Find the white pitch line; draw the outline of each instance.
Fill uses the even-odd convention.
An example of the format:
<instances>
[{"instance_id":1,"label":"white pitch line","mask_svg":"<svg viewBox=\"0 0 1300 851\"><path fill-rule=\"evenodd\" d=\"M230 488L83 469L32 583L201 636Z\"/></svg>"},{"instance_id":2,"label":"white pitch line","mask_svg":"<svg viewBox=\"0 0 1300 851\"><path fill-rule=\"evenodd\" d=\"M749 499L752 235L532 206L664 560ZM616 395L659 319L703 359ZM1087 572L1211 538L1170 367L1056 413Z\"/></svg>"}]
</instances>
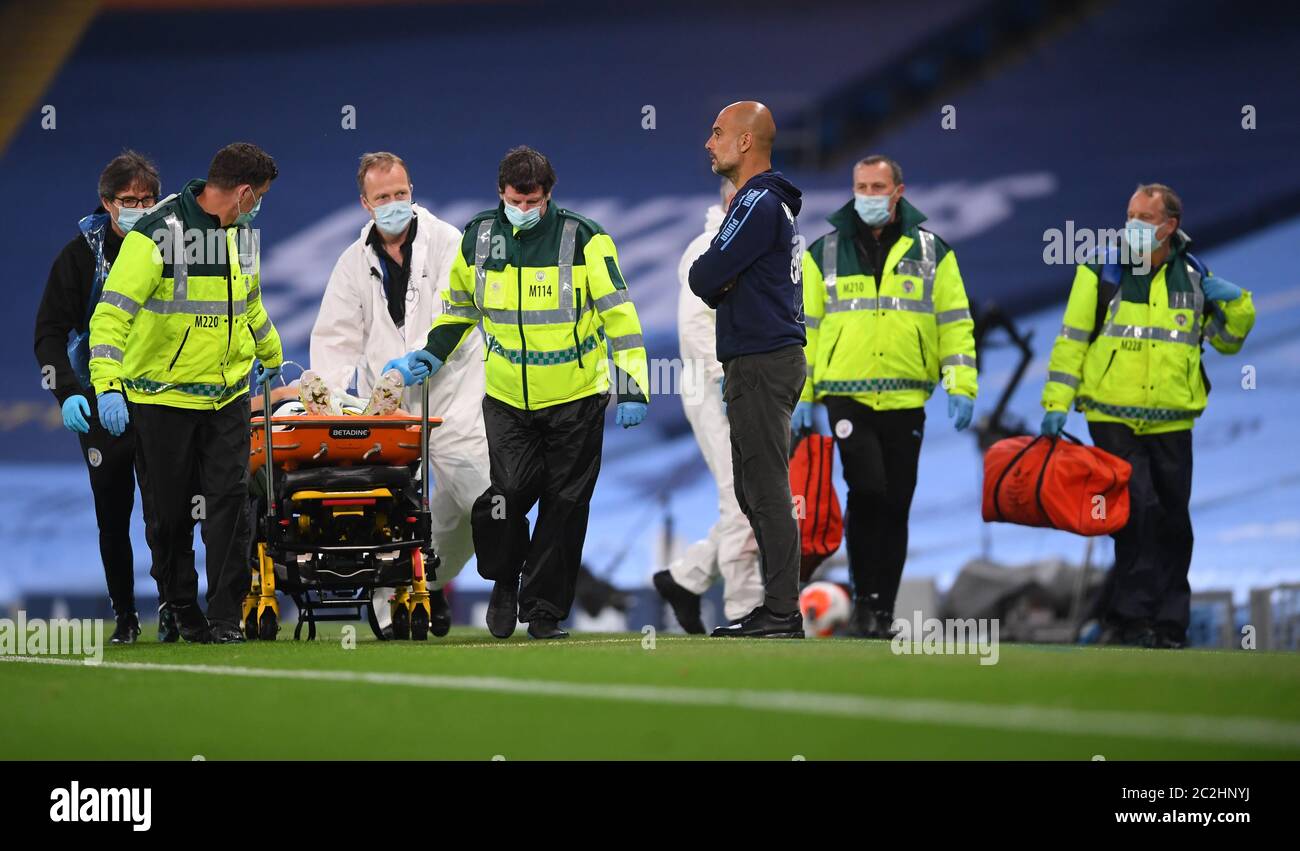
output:
<instances>
[{"instance_id":1,"label":"white pitch line","mask_svg":"<svg viewBox=\"0 0 1300 851\"><path fill-rule=\"evenodd\" d=\"M582 639L548 640L540 641L534 640L513 642L504 640L488 642L465 644L446 643L445 648L450 649L466 649L512 647L571 646L640 642L642 638L638 636L634 637L599 639ZM431 641L425 646L435 647L442 642L436 641ZM663 636L656 639L661 641Z\"/></svg>"},{"instance_id":2,"label":"white pitch line","mask_svg":"<svg viewBox=\"0 0 1300 851\"><path fill-rule=\"evenodd\" d=\"M981 728L1015 732L1034 731L1043 733L1280 746L1300 749L1300 724L1250 716L1217 717L1197 715L986 704L938 700L877 697L827 693L618 684L614 685L492 677L155 663L101 662L91 667L78 660L43 657L2 656L1 661L127 671L178 673L250 678L382 685L519 695L796 713L863 720Z\"/></svg>"}]
</instances>

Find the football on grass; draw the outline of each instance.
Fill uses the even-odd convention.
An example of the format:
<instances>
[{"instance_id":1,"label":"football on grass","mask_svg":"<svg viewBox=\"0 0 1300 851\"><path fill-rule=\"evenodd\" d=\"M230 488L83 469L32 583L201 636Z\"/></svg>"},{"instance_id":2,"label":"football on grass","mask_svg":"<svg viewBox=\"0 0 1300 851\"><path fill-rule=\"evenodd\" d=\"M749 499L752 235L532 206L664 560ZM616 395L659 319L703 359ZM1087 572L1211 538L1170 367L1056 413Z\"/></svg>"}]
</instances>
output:
<instances>
[{"instance_id":1,"label":"football on grass","mask_svg":"<svg viewBox=\"0 0 1300 851\"><path fill-rule=\"evenodd\" d=\"M847 623L851 612L851 602L848 594L843 587L833 582L820 581L809 584L801 593L799 601L806 633L818 637L829 637L840 627Z\"/></svg>"}]
</instances>

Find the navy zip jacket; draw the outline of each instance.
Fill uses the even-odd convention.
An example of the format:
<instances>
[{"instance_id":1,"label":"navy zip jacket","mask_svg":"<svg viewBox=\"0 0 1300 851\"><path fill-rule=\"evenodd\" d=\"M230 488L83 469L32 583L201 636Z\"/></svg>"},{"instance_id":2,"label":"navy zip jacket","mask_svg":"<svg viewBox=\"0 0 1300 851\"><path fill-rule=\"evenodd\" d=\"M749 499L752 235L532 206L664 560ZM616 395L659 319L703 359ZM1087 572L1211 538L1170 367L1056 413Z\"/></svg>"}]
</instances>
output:
<instances>
[{"instance_id":1,"label":"navy zip jacket","mask_svg":"<svg viewBox=\"0 0 1300 851\"><path fill-rule=\"evenodd\" d=\"M803 309L802 252L796 217L801 208L801 192L780 173L770 170L754 175L736 194L718 233L707 250L690 267L688 279L691 290L716 311L716 356L724 363L738 356L770 352L792 345L805 346L806 338Z\"/></svg>"}]
</instances>

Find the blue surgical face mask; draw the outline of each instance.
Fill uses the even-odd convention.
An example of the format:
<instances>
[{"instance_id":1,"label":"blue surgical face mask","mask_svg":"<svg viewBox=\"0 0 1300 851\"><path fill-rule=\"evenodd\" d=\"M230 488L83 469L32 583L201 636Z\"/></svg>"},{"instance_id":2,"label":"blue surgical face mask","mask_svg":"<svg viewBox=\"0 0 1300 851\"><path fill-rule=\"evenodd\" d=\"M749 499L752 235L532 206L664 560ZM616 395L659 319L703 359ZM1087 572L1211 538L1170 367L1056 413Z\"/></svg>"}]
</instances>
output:
<instances>
[{"instance_id":1,"label":"blue surgical face mask","mask_svg":"<svg viewBox=\"0 0 1300 851\"><path fill-rule=\"evenodd\" d=\"M250 224L256 216L260 210L261 198L258 197L252 209L245 213L239 213L236 218L234 224L238 226L244 226Z\"/></svg>"},{"instance_id":2,"label":"blue surgical face mask","mask_svg":"<svg viewBox=\"0 0 1300 851\"><path fill-rule=\"evenodd\" d=\"M396 200L389 203L373 208L373 212L376 225L383 234L390 236L397 236L405 230L413 216L412 204L411 200Z\"/></svg>"},{"instance_id":3,"label":"blue surgical face mask","mask_svg":"<svg viewBox=\"0 0 1300 851\"><path fill-rule=\"evenodd\" d=\"M1157 226L1133 217L1126 222L1124 237L1126 243L1132 251L1138 254L1143 254L1151 252L1158 248L1164 240L1156 238Z\"/></svg>"},{"instance_id":4,"label":"blue surgical face mask","mask_svg":"<svg viewBox=\"0 0 1300 851\"><path fill-rule=\"evenodd\" d=\"M117 219L118 228L125 234L130 232L147 211L145 208L119 208L119 213Z\"/></svg>"},{"instance_id":5,"label":"blue surgical face mask","mask_svg":"<svg viewBox=\"0 0 1300 851\"><path fill-rule=\"evenodd\" d=\"M854 193L854 208L861 220L867 225L873 227L880 227L888 223L891 219L890 202L893 193L885 195L863 195Z\"/></svg>"},{"instance_id":6,"label":"blue surgical face mask","mask_svg":"<svg viewBox=\"0 0 1300 851\"><path fill-rule=\"evenodd\" d=\"M541 217L541 208L537 207L524 211L507 203L503 202L506 217L513 226L522 230L526 230L536 225Z\"/></svg>"}]
</instances>

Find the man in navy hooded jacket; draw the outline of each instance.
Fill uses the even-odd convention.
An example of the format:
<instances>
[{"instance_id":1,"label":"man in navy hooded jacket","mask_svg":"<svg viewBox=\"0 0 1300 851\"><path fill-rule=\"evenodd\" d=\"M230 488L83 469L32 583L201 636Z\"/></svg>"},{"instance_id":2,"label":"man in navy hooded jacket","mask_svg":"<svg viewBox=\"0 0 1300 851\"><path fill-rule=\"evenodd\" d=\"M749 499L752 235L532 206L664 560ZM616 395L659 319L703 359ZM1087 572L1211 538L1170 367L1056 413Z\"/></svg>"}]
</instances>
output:
<instances>
[{"instance_id":1,"label":"man in navy hooded jacket","mask_svg":"<svg viewBox=\"0 0 1300 851\"><path fill-rule=\"evenodd\" d=\"M768 109L758 102L738 102L727 107L716 117L707 146L713 171L739 186L716 238L688 271L692 291L716 311L717 356L724 368L724 398L730 429L736 496L756 535L765 590L765 602L735 624L714 629L714 637L804 637L798 602L800 542L788 479L791 418L806 377L802 287L802 242L795 219L801 207L801 191L770 167L776 125Z\"/></svg>"}]
</instances>

